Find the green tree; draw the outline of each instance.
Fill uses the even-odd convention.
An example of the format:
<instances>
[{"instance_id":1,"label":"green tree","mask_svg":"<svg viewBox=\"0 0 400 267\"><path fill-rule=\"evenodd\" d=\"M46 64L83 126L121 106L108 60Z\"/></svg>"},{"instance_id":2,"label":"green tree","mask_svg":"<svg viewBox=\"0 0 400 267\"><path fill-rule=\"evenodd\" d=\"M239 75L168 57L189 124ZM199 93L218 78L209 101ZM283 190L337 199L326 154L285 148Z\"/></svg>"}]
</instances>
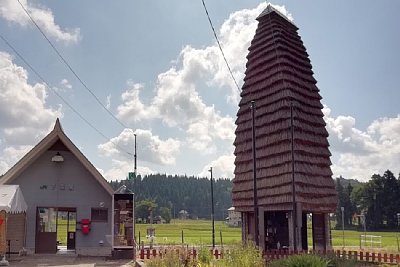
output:
<instances>
[{"instance_id":1,"label":"green tree","mask_svg":"<svg viewBox=\"0 0 400 267\"><path fill-rule=\"evenodd\" d=\"M157 206L157 204L151 199L145 199L147 200L142 200L138 202L135 208L135 213L138 220L140 218L143 222L144 220L148 221L150 215L150 211L155 209Z\"/></svg>"},{"instance_id":2,"label":"green tree","mask_svg":"<svg viewBox=\"0 0 400 267\"><path fill-rule=\"evenodd\" d=\"M336 187L338 199L338 203L336 213L336 218L337 222L336 227L338 229L342 227L342 214L341 207L345 208L344 209L344 223L345 227L352 226L353 224L352 220L353 216L353 215L356 211L356 206L354 202L352 201L353 187L349 182L346 187L343 187L343 186L340 180L345 181L342 177L336 179Z\"/></svg>"},{"instance_id":3,"label":"green tree","mask_svg":"<svg viewBox=\"0 0 400 267\"><path fill-rule=\"evenodd\" d=\"M171 209L167 207L161 207L160 210L160 215L164 220L165 218L166 223L170 223L170 222L172 218L172 216Z\"/></svg>"},{"instance_id":4,"label":"green tree","mask_svg":"<svg viewBox=\"0 0 400 267\"><path fill-rule=\"evenodd\" d=\"M344 189L341 183L339 178L337 178L336 181L336 189L337 193L338 201L336 212L336 227L337 229L341 228L342 224L342 216L341 207L344 207L345 197Z\"/></svg>"},{"instance_id":5,"label":"green tree","mask_svg":"<svg viewBox=\"0 0 400 267\"><path fill-rule=\"evenodd\" d=\"M159 174L151 174L143 177L139 175L135 179L128 180L112 181L111 184L114 189L124 185L135 193L135 200L138 201L149 199L153 199L156 204L160 207L169 207L176 216L180 210L187 210L192 217L206 218L210 218L211 210L210 179L184 176ZM216 179L214 183L214 193L215 215L215 220L223 220L228 210L232 205L231 193L232 187L232 180L228 179ZM159 216L159 210L155 212Z\"/></svg>"},{"instance_id":6,"label":"green tree","mask_svg":"<svg viewBox=\"0 0 400 267\"><path fill-rule=\"evenodd\" d=\"M383 180L382 191L381 200L383 205L382 209L383 213L383 218L386 222L388 228L392 229L396 228L397 224L397 214L400 210L399 206L400 188L397 180L394 175L391 171L387 170L382 176Z\"/></svg>"}]
</instances>

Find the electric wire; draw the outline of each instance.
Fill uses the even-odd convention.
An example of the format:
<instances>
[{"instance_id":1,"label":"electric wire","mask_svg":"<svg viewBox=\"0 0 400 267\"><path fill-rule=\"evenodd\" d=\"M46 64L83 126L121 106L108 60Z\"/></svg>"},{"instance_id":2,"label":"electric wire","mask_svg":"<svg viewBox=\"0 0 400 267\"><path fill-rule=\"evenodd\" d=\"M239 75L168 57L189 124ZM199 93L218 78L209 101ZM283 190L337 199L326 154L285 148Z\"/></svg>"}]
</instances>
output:
<instances>
[{"instance_id":1,"label":"electric wire","mask_svg":"<svg viewBox=\"0 0 400 267\"><path fill-rule=\"evenodd\" d=\"M217 43L227 67L230 74L234 82L239 93L241 92L240 88L235 78L224 53L218 37L217 35L211 19L208 11L204 0L201 0L206 14L210 25Z\"/></svg>"},{"instance_id":2,"label":"electric wire","mask_svg":"<svg viewBox=\"0 0 400 267\"><path fill-rule=\"evenodd\" d=\"M129 152L114 142L113 142L111 138L110 138L104 134L99 130L82 115L63 97L52 87L50 85L43 77L43 76L39 74L33 66L18 52L10 42L8 42L6 38L1 34L0 33L0 37L4 42L28 67L43 83L43 84L63 101L73 112L89 126L100 135L108 141L112 143L116 148L125 153L131 156L134 155L130 152Z\"/></svg>"},{"instance_id":3,"label":"electric wire","mask_svg":"<svg viewBox=\"0 0 400 267\"><path fill-rule=\"evenodd\" d=\"M31 21L47 41L52 48L61 60L63 62L76 78L82 85L94 98L110 116L124 128L125 128L129 129L130 128L126 125L113 114L100 100L81 78L59 51L51 41L46 35L39 25L38 25L29 12L25 7L20 1L21 0L17 0L20 5Z\"/></svg>"}]
</instances>

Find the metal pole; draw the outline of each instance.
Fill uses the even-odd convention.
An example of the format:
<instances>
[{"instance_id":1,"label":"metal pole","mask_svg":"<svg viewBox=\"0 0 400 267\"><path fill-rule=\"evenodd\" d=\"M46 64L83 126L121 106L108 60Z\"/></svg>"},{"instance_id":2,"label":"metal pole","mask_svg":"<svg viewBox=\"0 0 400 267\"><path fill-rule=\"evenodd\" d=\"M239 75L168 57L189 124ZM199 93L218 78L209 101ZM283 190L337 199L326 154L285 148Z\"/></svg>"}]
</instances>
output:
<instances>
[{"instance_id":1,"label":"metal pole","mask_svg":"<svg viewBox=\"0 0 400 267\"><path fill-rule=\"evenodd\" d=\"M135 196L133 192L132 197L132 215L133 239L132 243L133 247L133 257L135 261L136 259L136 245L135 232L136 228L135 221ZM137 171L137 149L136 138L136 134L134 134L134 181L136 181ZM134 189L134 188L132 188L132 192ZM133 186L135 187L135 185Z\"/></svg>"},{"instance_id":2,"label":"metal pole","mask_svg":"<svg viewBox=\"0 0 400 267\"><path fill-rule=\"evenodd\" d=\"M345 243L344 232L344 207L341 207L342 221L342 242L343 248L345 247Z\"/></svg>"},{"instance_id":3,"label":"metal pole","mask_svg":"<svg viewBox=\"0 0 400 267\"><path fill-rule=\"evenodd\" d=\"M136 179L137 171L137 151L136 136L138 135L134 134L134 174Z\"/></svg>"},{"instance_id":4,"label":"metal pole","mask_svg":"<svg viewBox=\"0 0 400 267\"><path fill-rule=\"evenodd\" d=\"M256 179L257 179L256 174L256 145L255 124L255 101L251 101L252 126L252 150L253 172L253 194L254 214L254 218L255 230L254 237L255 245L259 247L259 227L258 216L259 218L258 209L257 186Z\"/></svg>"},{"instance_id":5,"label":"metal pole","mask_svg":"<svg viewBox=\"0 0 400 267\"><path fill-rule=\"evenodd\" d=\"M363 216L364 220L364 246L366 246L366 237L367 239L366 230L366 216L364 212Z\"/></svg>"},{"instance_id":6,"label":"metal pole","mask_svg":"<svg viewBox=\"0 0 400 267\"><path fill-rule=\"evenodd\" d=\"M291 131L291 148L292 174L292 208L293 210L292 215L293 239L293 250L297 252L297 211L296 204L295 183L295 168L294 147L294 127L293 108L293 104L291 101L290 106L290 111Z\"/></svg>"},{"instance_id":7,"label":"metal pole","mask_svg":"<svg viewBox=\"0 0 400 267\"><path fill-rule=\"evenodd\" d=\"M213 185L213 176L212 167L210 167L211 179L210 178L211 186L211 210L212 228L212 245L214 249L215 247L215 230L214 213L214 202Z\"/></svg>"}]
</instances>

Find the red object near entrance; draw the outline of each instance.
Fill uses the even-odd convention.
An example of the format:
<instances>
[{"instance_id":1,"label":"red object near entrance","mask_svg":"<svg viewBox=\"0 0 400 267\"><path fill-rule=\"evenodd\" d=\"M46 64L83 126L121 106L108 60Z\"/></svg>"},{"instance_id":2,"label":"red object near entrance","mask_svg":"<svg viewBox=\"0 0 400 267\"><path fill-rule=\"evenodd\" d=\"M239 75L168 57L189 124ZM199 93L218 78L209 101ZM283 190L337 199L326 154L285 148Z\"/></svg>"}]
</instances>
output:
<instances>
[{"instance_id":1,"label":"red object near entrance","mask_svg":"<svg viewBox=\"0 0 400 267\"><path fill-rule=\"evenodd\" d=\"M81 229L82 233L86 235L89 234L90 230L90 220L88 219L82 219L81 222Z\"/></svg>"}]
</instances>

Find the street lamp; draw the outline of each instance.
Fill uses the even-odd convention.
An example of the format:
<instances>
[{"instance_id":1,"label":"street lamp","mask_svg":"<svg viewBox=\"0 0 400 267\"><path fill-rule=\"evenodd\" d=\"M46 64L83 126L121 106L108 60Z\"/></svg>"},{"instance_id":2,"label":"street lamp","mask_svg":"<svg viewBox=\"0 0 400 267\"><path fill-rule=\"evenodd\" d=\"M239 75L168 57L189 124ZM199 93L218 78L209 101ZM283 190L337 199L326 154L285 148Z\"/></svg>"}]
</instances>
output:
<instances>
[{"instance_id":1,"label":"street lamp","mask_svg":"<svg viewBox=\"0 0 400 267\"><path fill-rule=\"evenodd\" d=\"M341 210L342 217L341 215L342 219L342 242L343 248L345 247L345 243L344 232L344 208L342 205Z\"/></svg>"},{"instance_id":2,"label":"street lamp","mask_svg":"<svg viewBox=\"0 0 400 267\"><path fill-rule=\"evenodd\" d=\"M213 176L212 167L210 167L209 171L211 174L211 180L210 178L211 184L211 210L212 228L212 245L214 249L215 247L215 233L214 216L214 204L213 187Z\"/></svg>"}]
</instances>

